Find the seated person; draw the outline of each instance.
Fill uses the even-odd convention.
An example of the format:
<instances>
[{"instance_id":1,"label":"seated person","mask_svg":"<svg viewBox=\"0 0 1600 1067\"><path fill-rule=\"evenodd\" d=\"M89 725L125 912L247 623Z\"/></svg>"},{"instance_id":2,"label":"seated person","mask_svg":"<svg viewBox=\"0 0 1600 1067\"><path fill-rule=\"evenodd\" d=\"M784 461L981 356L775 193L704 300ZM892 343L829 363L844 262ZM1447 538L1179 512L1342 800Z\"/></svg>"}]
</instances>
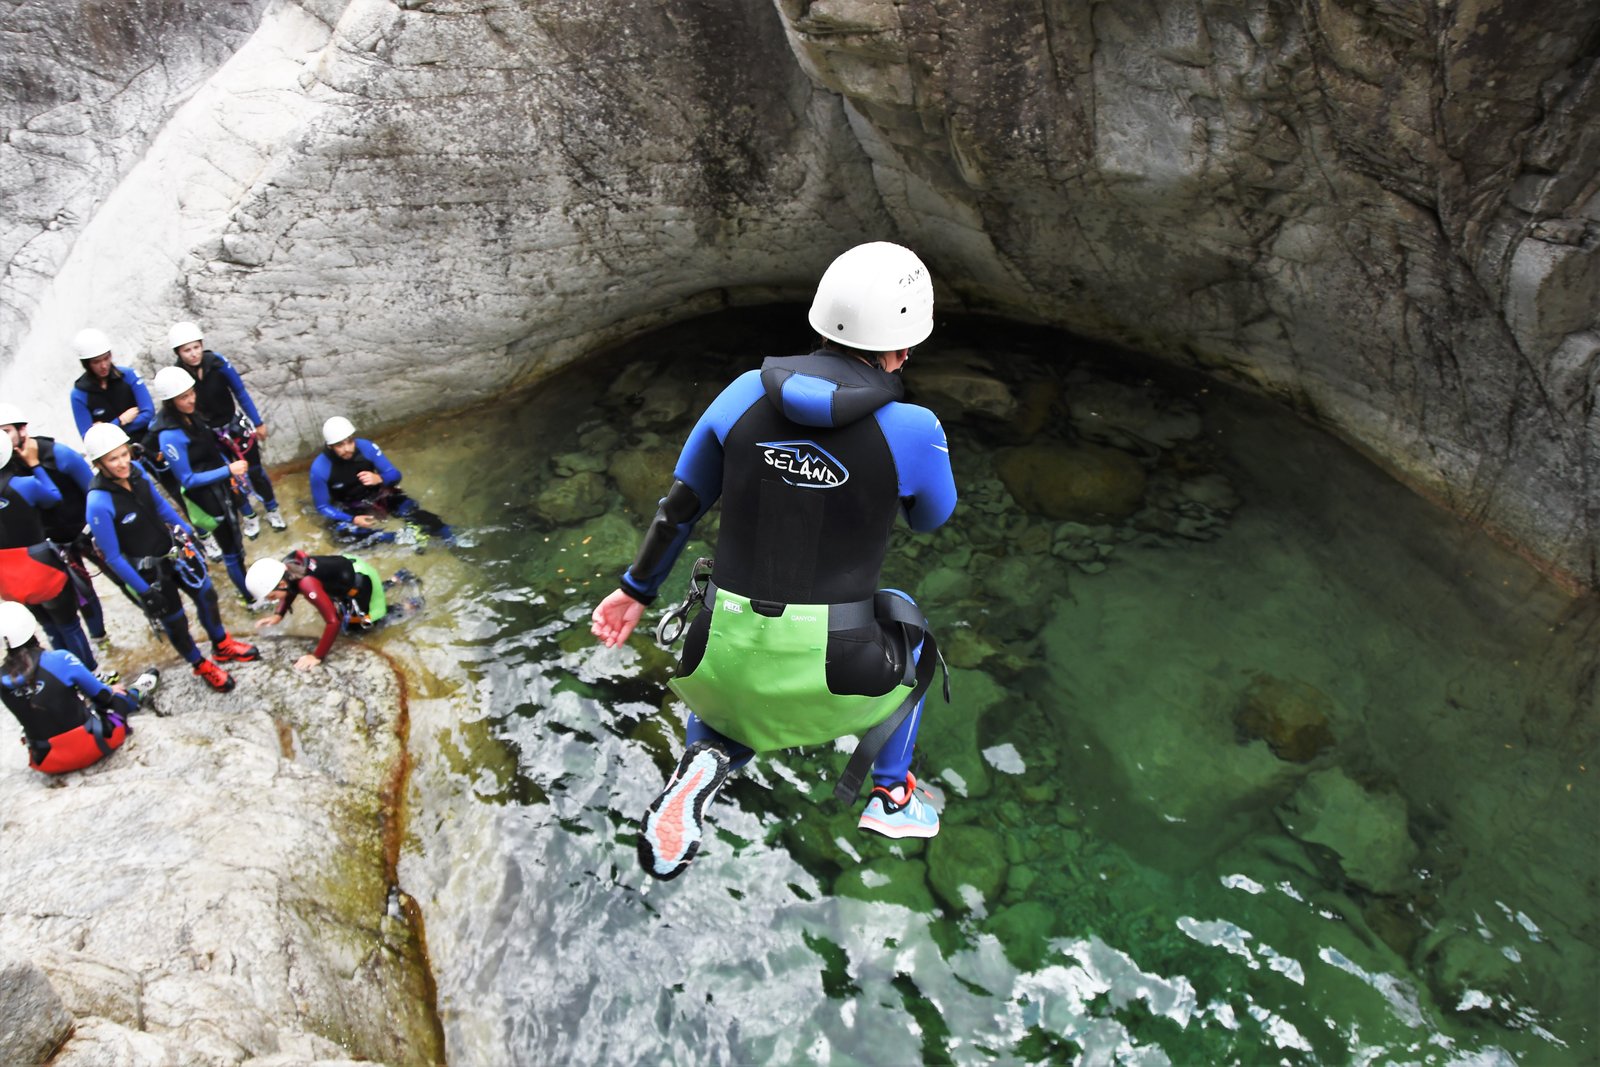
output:
<instances>
[{"instance_id":1,"label":"seated person","mask_svg":"<svg viewBox=\"0 0 1600 1067\"><path fill-rule=\"evenodd\" d=\"M313 504L327 520L336 539L343 543L380 543L396 541L395 533L378 529L379 520L390 515L403 519L424 539L431 534L453 544L453 530L436 515L422 509L398 487L402 475L371 440L356 438L354 425L341 415L327 419L323 429L326 446L313 461L310 468L310 482Z\"/></svg>"},{"instance_id":2,"label":"seated person","mask_svg":"<svg viewBox=\"0 0 1600 1067\"><path fill-rule=\"evenodd\" d=\"M58 774L87 768L122 745L131 731L126 719L139 708L158 683L159 675L153 668L140 675L133 688L110 687L101 682L71 653L58 650L44 651L38 643L33 617L21 603L0 602L0 641L4 647L4 660L0 667L0 698L23 727L31 767L45 773Z\"/></svg>"},{"instance_id":3,"label":"seated person","mask_svg":"<svg viewBox=\"0 0 1600 1067\"><path fill-rule=\"evenodd\" d=\"M296 670L313 670L326 659L340 630L371 630L388 615L385 584L371 565L351 555L310 555L297 550L282 560L262 559L253 563L247 576L251 596L258 601L270 601L274 614L257 621L257 629L277 625L287 616L297 595L303 595L324 618L324 630L314 650L295 661Z\"/></svg>"}]
</instances>

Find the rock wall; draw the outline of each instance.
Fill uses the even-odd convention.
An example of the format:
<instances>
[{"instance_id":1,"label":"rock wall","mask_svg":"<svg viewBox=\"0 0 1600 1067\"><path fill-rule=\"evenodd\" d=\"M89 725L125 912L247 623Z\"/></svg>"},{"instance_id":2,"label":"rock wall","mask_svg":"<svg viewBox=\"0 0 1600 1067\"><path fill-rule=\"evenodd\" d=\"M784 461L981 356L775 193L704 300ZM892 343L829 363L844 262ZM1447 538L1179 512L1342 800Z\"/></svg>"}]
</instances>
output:
<instances>
[{"instance_id":1,"label":"rock wall","mask_svg":"<svg viewBox=\"0 0 1600 1067\"><path fill-rule=\"evenodd\" d=\"M0 849L0 960L27 961L26 983L0 961L0 989L26 989L37 1036L6 1026L6 1040L33 1040L32 1049L0 1041L7 1062L39 1062L66 1036L52 1064L295 1063L372 1059L398 1063L438 1063L442 1056L428 1006L420 945L391 896L385 804L403 755L401 683L383 658L351 644L315 675L300 675L289 666L304 642L267 640L262 663L240 666L230 695L212 694L169 654L153 712L134 716L134 734L121 749L84 772L54 778L28 770L15 718L0 712ZM117 604L119 633L135 633L137 615Z\"/></svg>"},{"instance_id":2,"label":"rock wall","mask_svg":"<svg viewBox=\"0 0 1600 1067\"><path fill-rule=\"evenodd\" d=\"M594 346L725 303L804 294L831 255L867 235L914 244L936 270L942 302L1056 325L1251 382L1346 436L1421 490L1504 535L1577 584L1600 585L1600 328L1600 79L1594 54L1600 11L1584 0L1342 3L1326 0L1149 0L1095 4L900 0L529 4L499 0L277 0L240 41L255 6L236 6L216 30L178 2L159 5L170 33L132 34L147 4L90 4L126 54L193 57L169 82L194 87L180 107L127 61L94 84L147 99L136 135L59 112L79 69L106 70L102 36L73 32L68 9L19 5L2 28L32 44L23 70L0 72L10 117L0 187L26 209L9 231L0 389L64 422L65 342L84 323L106 327L126 354L165 359L158 340L171 319L190 315L247 371L283 441L308 442L327 413L389 419L468 402L544 372ZM81 145L83 179L24 180L44 137Z\"/></svg>"}]
</instances>

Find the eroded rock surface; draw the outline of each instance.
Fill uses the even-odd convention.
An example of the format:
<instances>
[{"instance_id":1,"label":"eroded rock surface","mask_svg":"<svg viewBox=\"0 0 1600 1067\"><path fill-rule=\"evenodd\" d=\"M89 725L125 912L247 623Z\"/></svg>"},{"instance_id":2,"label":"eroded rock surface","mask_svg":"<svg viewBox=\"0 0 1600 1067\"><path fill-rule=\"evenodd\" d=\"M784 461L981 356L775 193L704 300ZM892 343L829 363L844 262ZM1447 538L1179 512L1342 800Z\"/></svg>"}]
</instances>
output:
<instances>
[{"instance_id":1,"label":"eroded rock surface","mask_svg":"<svg viewBox=\"0 0 1600 1067\"><path fill-rule=\"evenodd\" d=\"M495 394L610 340L730 302L805 294L832 255L863 237L895 237L919 248L942 285L941 302L1052 324L1244 380L1319 419L1449 506L1518 541L1557 570L1593 587L1600 572L1600 328L1600 72L1585 48L1600 25L1593 3L1212 4L1186 0L1051 6L875 0L545 5L439 0L286 0L268 5L167 5L153 22L140 7L14 4L0 26L17 61L0 74L7 110L0 182L7 198L4 391L64 421L65 341L86 322L107 328L126 357L168 359L158 341L173 318L193 317L248 373L284 443L310 442L328 409L398 418Z\"/></svg>"},{"instance_id":2,"label":"eroded rock surface","mask_svg":"<svg viewBox=\"0 0 1600 1067\"><path fill-rule=\"evenodd\" d=\"M402 757L400 684L384 659L350 644L316 674L297 674L290 665L301 644L267 641L264 662L237 668L235 692L213 695L177 663L167 665L155 703L168 717L141 712L126 746L85 772L52 778L27 769L12 716L0 715L0 836L7 861L0 868L0 955L36 962L76 1024L57 1064L306 1062L357 1059L435 1063L441 1056L427 1012L416 936L391 904L385 852L385 801Z\"/></svg>"}]
</instances>

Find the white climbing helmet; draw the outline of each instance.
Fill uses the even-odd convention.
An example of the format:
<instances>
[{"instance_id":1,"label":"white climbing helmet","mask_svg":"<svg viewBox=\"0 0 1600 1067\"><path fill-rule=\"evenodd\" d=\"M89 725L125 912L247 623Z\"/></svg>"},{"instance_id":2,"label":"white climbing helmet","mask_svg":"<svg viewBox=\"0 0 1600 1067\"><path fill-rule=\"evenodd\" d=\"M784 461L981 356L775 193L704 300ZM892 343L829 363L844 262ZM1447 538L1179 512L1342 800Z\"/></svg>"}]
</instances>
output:
<instances>
[{"instance_id":1,"label":"white climbing helmet","mask_svg":"<svg viewBox=\"0 0 1600 1067\"><path fill-rule=\"evenodd\" d=\"M323 434L326 444L331 446L354 436L356 431L352 422L343 416L334 416L325 421L323 428Z\"/></svg>"},{"instance_id":2,"label":"white climbing helmet","mask_svg":"<svg viewBox=\"0 0 1600 1067\"><path fill-rule=\"evenodd\" d=\"M170 400L186 392L195 388L195 379L186 369L176 366L167 366L158 371L152 380L150 390L153 399L158 403Z\"/></svg>"},{"instance_id":3,"label":"white climbing helmet","mask_svg":"<svg viewBox=\"0 0 1600 1067\"><path fill-rule=\"evenodd\" d=\"M251 597L257 601L265 599L283 579L286 573L286 567L279 559L263 558L253 562L246 575L246 587Z\"/></svg>"},{"instance_id":4,"label":"white climbing helmet","mask_svg":"<svg viewBox=\"0 0 1600 1067\"><path fill-rule=\"evenodd\" d=\"M83 437L85 457L92 461L98 460L122 445L129 443L129 437L121 427L113 423L96 423L90 427Z\"/></svg>"},{"instance_id":5,"label":"white climbing helmet","mask_svg":"<svg viewBox=\"0 0 1600 1067\"><path fill-rule=\"evenodd\" d=\"M0 433L0 470L9 464L14 453L14 447L9 434Z\"/></svg>"},{"instance_id":6,"label":"white climbing helmet","mask_svg":"<svg viewBox=\"0 0 1600 1067\"><path fill-rule=\"evenodd\" d=\"M929 273L919 257L906 247L886 242L872 242L856 246L835 259L820 279L807 320L821 336L852 348L875 352L893 351L919 345L933 330L933 290Z\"/></svg>"},{"instance_id":7,"label":"white climbing helmet","mask_svg":"<svg viewBox=\"0 0 1600 1067\"><path fill-rule=\"evenodd\" d=\"M110 340L102 331L92 328L81 329L74 337L72 344L76 357L79 361L87 361L109 353L112 347Z\"/></svg>"},{"instance_id":8,"label":"white climbing helmet","mask_svg":"<svg viewBox=\"0 0 1600 1067\"><path fill-rule=\"evenodd\" d=\"M181 321L171 326L168 333L168 344L174 350L189 343L202 340L203 334L198 324L190 321Z\"/></svg>"},{"instance_id":9,"label":"white climbing helmet","mask_svg":"<svg viewBox=\"0 0 1600 1067\"><path fill-rule=\"evenodd\" d=\"M0 426L15 425L26 425L29 421L19 407L9 403L0 403Z\"/></svg>"},{"instance_id":10,"label":"white climbing helmet","mask_svg":"<svg viewBox=\"0 0 1600 1067\"><path fill-rule=\"evenodd\" d=\"M7 651L20 648L36 637L36 619L24 604L8 601L0 604L0 637Z\"/></svg>"}]
</instances>

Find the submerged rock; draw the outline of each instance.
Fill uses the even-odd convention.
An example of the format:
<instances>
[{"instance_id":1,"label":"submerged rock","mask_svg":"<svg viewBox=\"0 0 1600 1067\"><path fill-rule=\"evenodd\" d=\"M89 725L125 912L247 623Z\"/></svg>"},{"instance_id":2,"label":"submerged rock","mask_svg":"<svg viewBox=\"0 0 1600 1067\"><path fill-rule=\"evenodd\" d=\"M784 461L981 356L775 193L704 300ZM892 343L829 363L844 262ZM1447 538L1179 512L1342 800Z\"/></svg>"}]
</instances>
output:
<instances>
[{"instance_id":1,"label":"submerged rock","mask_svg":"<svg viewBox=\"0 0 1600 1067\"><path fill-rule=\"evenodd\" d=\"M1331 699L1311 685L1295 680L1283 680L1260 671L1253 678L1242 695L1235 713L1235 722L1245 739L1263 739L1279 758L1296 763L1308 763L1334 742L1330 719L1333 706Z\"/></svg>"},{"instance_id":2,"label":"submerged rock","mask_svg":"<svg viewBox=\"0 0 1600 1067\"><path fill-rule=\"evenodd\" d=\"M1398 794L1368 792L1337 767L1311 773L1291 798L1277 809L1280 822L1297 840L1326 847L1336 855L1343 874L1353 883L1376 893L1400 894L1414 882L1412 867L1417 857L1417 847L1409 835L1406 803Z\"/></svg>"},{"instance_id":3,"label":"submerged rock","mask_svg":"<svg viewBox=\"0 0 1600 1067\"><path fill-rule=\"evenodd\" d=\"M127 745L85 772L50 778L25 767L11 715L0 716L0 798L7 861L0 868L0 952L36 960L79 1023L56 1063L232 1063L289 1052L305 1060L366 1058L432 1063L441 1057L426 999L419 943L411 928L390 915L389 807L402 765L403 707L399 680L382 657L346 642L318 672L298 673L290 665L304 650L301 640L270 639L262 643L264 661L238 667L234 692L214 695L177 663L166 669L155 703L167 717L139 714Z\"/></svg>"},{"instance_id":4,"label":"submerged rock","mask_svg":"<svg viewBox=\"0 0 1600 1067\"><path fill-rule=\"evenodd\" d=\"M960 911L993 907L999 901L1005 885L1007 870L1004 848L1000 836L985 827L973 825L947 825L928 844L928 863L929 881L934 893L947 907Z\"/></svg>"},{"instance_id":5,"label":"submerged rock","mask_svg":"<svg viewBox=\"0 0 1600 1067\"><path fill-rule=\"evenodd\" d=\"M1047 443L1023 446L1001 453L996 460L996 471L1013 498L1024 510L1052 519L1086 522L1105 519L1116 520L1132 514L1140 507L1146 481L1145 471L1135 458L1114 448Z\"/></svg>"}]
</instances>

